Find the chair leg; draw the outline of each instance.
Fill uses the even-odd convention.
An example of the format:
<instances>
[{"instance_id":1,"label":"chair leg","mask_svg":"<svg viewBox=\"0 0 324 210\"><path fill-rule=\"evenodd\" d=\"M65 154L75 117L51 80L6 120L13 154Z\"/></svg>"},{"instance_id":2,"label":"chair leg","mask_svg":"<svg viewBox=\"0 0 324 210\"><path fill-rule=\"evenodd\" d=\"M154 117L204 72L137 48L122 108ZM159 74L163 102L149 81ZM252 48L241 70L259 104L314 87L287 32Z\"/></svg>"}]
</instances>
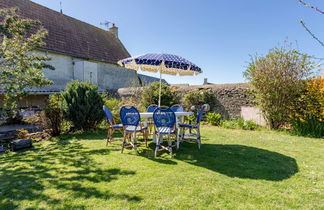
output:
<instances>
[{"instance_id":1,"label":"chair leg","mask_svg":"<svg viewBox=\"0 0 324 210\"><path fill-rule=\"evenodd\" d=\"M110 139L110 129L112 128L108 128L107 133L106 146L108 146Z\"/></svg>"},{"instance_id":2,"label":"chair leg","mask_svg":"<svg viewBox=\"0 0 324 210\"><path fill-rule=\"evenodd\" d=\"M136 132L134 132L133 141L135 154L138 155L137 144L137 139Z\"/></svg>"},{"instance_id":3,"label":"chair leg","mask_svg":"<svg viewBox=\"0 0 324 210\"><path fill-rule=\"evenodd\" d=\"M157 156L158 151L160 148L160 134L158 134L157 137L156 141L156 145L154 157L156 158Z\"/></svg>"},{"instance_id":4,"label":"chair leg","mask_svg":"<svg viewBox=\"0 0 324 210\"><path fill-rule=\"evenodd\" d=\"M198 149L200 149L201 145L201 140L200 131L198 128L197 133L197 137Z\"/></svg>"},{"instance_id":5,"label":"chair leg","mask_svg":"<svg viewBox=\"0 0 324 210\"><path fill-rule=\"evenodd\" d=\"M172 159L172 144L170 136L170 133L168 136L168 149L171 157Z\"/></svg>"},{"instance_id":6,"label":"chair leg","mask_svg":"<svg viewBox=\"0 0 324 210\"><path fill-rule=\"evenodd\" d=\"M124 140L123 138L122 146L121 153L123 153L125 147L127 136L127 135L124 131Z\"/></svg>"},{"instance_id":7,"label":"chair leg","mask_svg":"<svg viewBox=\"0 0 324 210\"><path fill-rule=\"evenodd\" d=\"M147 142L148 140L148 136L149 134L147 129L145 132L145 143L147 148L148 146Z\"/></svg>"}]
</instances>

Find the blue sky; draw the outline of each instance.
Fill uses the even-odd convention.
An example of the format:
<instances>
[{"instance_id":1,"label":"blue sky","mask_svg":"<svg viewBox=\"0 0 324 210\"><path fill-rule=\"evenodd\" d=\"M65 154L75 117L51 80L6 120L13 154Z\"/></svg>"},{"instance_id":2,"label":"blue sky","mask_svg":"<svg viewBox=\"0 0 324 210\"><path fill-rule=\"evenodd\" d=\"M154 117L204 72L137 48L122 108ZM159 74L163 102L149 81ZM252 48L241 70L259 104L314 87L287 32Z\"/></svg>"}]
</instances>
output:
<instances>
[{"instance_id":1,"label":"blue sky","mask_svg":"<svg viewBox=\"0 0 324 210\"><path fill-rule=\"evenodd\" d=\"M287 39L292 42L303 52L320 57L324 57L324 50L302 27L299 22L302 18L316 35L324 40L324 15L303 6L296 0L199 0L91 0L32 0L35 2L55 10L59 11L61 1L63 6L63 13L102 28L100 22L107 20L115 23L119 28L119 37L132 56L153 52L160 52L176 54L186 58L195 63L203 69L203 74L194 77L163 76L169 83L180 83L201 84L206 77L209 82L220 84L227 83L245 82L242 74L250 60L250 55L259 54L264 55L269 49L278 45ZM324 9L324 1L306 0L305 1Z\"/></svg>"}]
</instances>

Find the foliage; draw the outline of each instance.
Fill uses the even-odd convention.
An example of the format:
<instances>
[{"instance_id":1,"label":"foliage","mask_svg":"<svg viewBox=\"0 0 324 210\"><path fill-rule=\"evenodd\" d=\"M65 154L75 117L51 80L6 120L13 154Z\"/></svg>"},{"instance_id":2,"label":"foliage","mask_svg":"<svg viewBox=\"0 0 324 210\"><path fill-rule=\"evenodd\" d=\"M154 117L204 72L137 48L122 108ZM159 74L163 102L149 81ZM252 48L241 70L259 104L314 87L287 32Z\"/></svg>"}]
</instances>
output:
<instances>
[{"instance_id":1,"label":"foliage","mask_svg":"<svg viewBox=\"0 0 324 210\"><path fill-rule=\"evenodd\" d=\"M28 131L24 129L18 129L16 130L17 132L17 139L25 139L27 137Z\"/></svg>"},{"instance_id":2,"label":"foliage","mask_svg":"<svg viewBox=\"0 0 324 210\"><path fill-rule=\"evenodd\" d=\"M159 98L159 91L160 83L158 82L154 82L143 88L142 96L142 104L144 107L148 107L152 104L158 104ZM179 97L177 93L170 88L171 87L164 83L162 83L161 92L161 105L164 106L171 106L175 104L178 104L179 101Z\"/></svg>"},{"instance_id":3,"label":"foliage","mask_svg":"<svg viewBox=\"0 0 324 210\"><path fill-rule=\"evenodd\" d=\"M309 79L307 83L307 87L304 93L299 96L296 100L294 104L290 109L291 113L290 115L293 127L295 133L299 135L309 135L315 137L324 137L324 77L316 77L318 78Z\"/></svg>"},{"instance_id":4,"label":"foliage","mask_svg":"<svg viewBox=\"0 0 324 210\"><path fill-rule=\"evenodd\" d=\"M288 107L292 105L298 95L304 90L305 84L305 79L310 76L315 67L313 63L308 56L288 47L272 48L267 55L263 57L257 56L251 58L251 62L244 74L246 78L250 83L257 103L266 119L270 128L276 129L288 123L289 121L289 111Z\"/></svg>"},{"instance_id":5,"label":"foliage","mask_svg":"<svg viewBox=\"0 0 324 210\"><path fill-rule=\"evenodd\" d=\"M216 113L208 113L207 115L207 119L208 123L210 123L212 125L216 126L220 125L221 115L222 114Z\"/></svg>"},{"instance_id":6,"label":"foliage","mask_svg":"<svg viewBox=\"0 0 324 210\"><path fill-rule=\"evenodd\" d=\"M248 120L244 122L243 129L246 130L256 130L258 126L253 120Z\"/></svg>"},{"instance_id":7,"label":"foliage","mask_svg":"<svg viewBox=\"0 0 324 210\"><path fill-rule=\"evenodd\" d=\"M44 110L46 116L48 120L48 124L50 128L52 137L53 136L57 136L61 134L61 131L62 123L64 120L63 112L62 103L63 100L61 95L57 94L53 94L52 96L51 94Z\"/></svg>"},{"instance_id":8,"label":"foliage","mask_svg":"<svg viewBox=\"0 0 324 210\"><path fill-rule=\"evenodd\" d=\"M185 108L189 110L192 106L196 106L196 111L198 111L203 104L209 104L210 106L210 111L215 110L216 102L216 97L212 91L208 89L204 89L200 90L195 90L187 92L184 96L182 100Z\"/></svg>"},{"instance_id":9,"label":"foliage","mask_svg":"<svg viewBox=\"0 0 324 210\"><path fill-rule=\"evenodd\" d=\"M16 124L21 124L23 122L23 118L20 114L20 111L17 109L9 109L5 111L3 116L5 120L5 124L9 125Z\"/></svg>"},{"instance_id":10,"label":"foliage","mask_svg":"<svg viewBox=\"0 0 324 210\"><path fill-rule=\"evenodd\" d=\"M41 55L35 51L45 45L44 39L47 34L47 32L41 25L39 21L28 19L24 19L17 14L17 9L0 9L0 16L2 20L0 24L0 35L1 39L0 50L0 57L1 61L0 70L0 89L4 89L4 107L7 109L12 109L16 107L18 99L25 94L26 88L41 87L52 84L52 82L44 77L43 68L55 69L51 66L44 63L50 60L49 57Z\"/></svg>"},{"instance_id":11,"label":"foliage","mask_svg":"<svg viewBox=\"0 0 324 210\"><path fill-rule=\"evenodd\" d=\"M102 111L103 101L101 96L98 92L98 87L94 85L89 82L83 82L73 81L68 83L65 90L61 94L63 98L63 108L66 119L72 122L76 130L87 130L95 128L97 124L101 122L104 116L103 109Z\"/></svg>"},{"instance_id":12,"label":"foliage","mask_svg":"<svg viewBox=\"0 0 324 210\"><path fill-rule=\"evenodd\" d=\"M109 108L113 115L113 118L116 124L120 123L120 118L119 113L120 109L121 101L116 98L112 97L105 96L103 97L104 105L107 106Z\"/></svg>"},{"instance_id":13,"label":"foliage","mask_svg":"<svg viewBox=\"0 0 324 210\"><path fill-rule=\"evenodd\" d=\"M323 161L324 143L321 139L298 137L274 131L258 131L254 132L238 130L231 130L213 126L201 126L201 132L203 136L201 149L199 151L196 144L182 143L179 151L176 151L176 158L170 159L168 154L164 153L157 159L152 158L153 154L152 149L140 145L141 155L137 156L124 154L120 155L120 142L115 142L105 149L103 139L107 138L105 132L76 135L64 135L58 138L34 144L35 149L16 153L0 154L0 178L1 182L0 203L1 209L39 209L41 204L41 209L105 209L109 208L118 209L238 209L269 209L270 206L276 209L320 209L323 205L324 165ZM151 198L160 198L158 202Z\"/></svg>"},{"instance_id":14,"label":"foliage","mask_svg":"<svg viewBox=\"0 0 324 210\"><path fill-rule=\"evenodd\" d=\"M222 120L220 123L221 127L231 129L236 129L251 130L255 130L259 127L258 126L254 121L250 120L245 121L243 118L236 118L238 119L228 120Z\"/></svg>"}]
</instances>

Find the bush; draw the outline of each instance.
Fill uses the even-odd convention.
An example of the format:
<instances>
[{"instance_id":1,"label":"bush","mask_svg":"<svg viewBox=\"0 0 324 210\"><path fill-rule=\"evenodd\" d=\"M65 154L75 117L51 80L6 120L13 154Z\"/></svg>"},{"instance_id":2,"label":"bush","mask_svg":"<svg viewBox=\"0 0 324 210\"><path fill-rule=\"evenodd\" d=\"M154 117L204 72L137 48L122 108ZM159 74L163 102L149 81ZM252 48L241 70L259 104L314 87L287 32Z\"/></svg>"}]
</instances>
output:
<instances>
[{"instance_id":1,"label":"bush","mask_svg":"<svg viewBox=\"0 0 324 210\"><path fill-rule=\"evenodd\" d=\"M252 120L248 120L244 122L243 129L246 130L256 130L257 126L258 127L256 123Z\"/></svg>"},{"instance_id":2,"label":"bush","mask_svg":"<svg viewBox=\"0 0 324 210\"><path fill-rule=\"evenodd\" d=\"M19 110L17 109L10 109L12 110L7 110L4 115L5 119L6 119L6 123L4 124L11 125L15 124L19 124L23 123L23 118L20 114Z\"/></svg>"},{"instance_id":3,"label":"bush","mask_svg":"<svg viewBox=\"0 0 324 210\"><path fill-rule=\"evenodd\" d=\"M160 83L158 82L154 82L149 85L145 87L144 88L142 94L142 106L147 107L152 104L158 104L159 98L159 91ZM171 106L179 103L179 97L177 93L170 88L167 84L163 83L162 82L161 97L161 105L166 106Z\"/></svg>"},{"instance_id":4,"label":"bush","mask_svg":"<svg viewBox=\"0 0 324 210\"><path fill-rule=\"evenodd\" d=\"M221 115L218 113L208 113L207 116L207 122L211 124L212 125L216 126L220 125Z\"/></svg>"},{"instance_id":5,"label":"bush","mask_svg":"<svg viewBox=\"0 0 324 210\"><path fill-rule=\"evenodd\" d=\"M210 105L210 109L211 111L215 110L216 102L217 101L216 97L212 91L208 89L204 89L202 90L198 90L190 91L185 94L183 98L183 103L185 108L188 109L193 106L196 106L196 111L200 109L200 105L201 106L204 104L208 104Z\"/></svg>"},{"instance_id":6,"label":"bush","mask_svg":"<svg viewBox=\"0 0 324 210\"><path fill-rule=\"evenodd\" d=\"M106 107L107 106L109 108L113 115L114 120L116 124L120 123L120 118L119 113L121 105L121 101L116 98L108 98L108 96L104 96L103 100Z\"/></svg>"},{"instance_id":7,"label":"bush","mask_svg":"<svg viewBox=\"0 0 324 210\"><path fill-rule=\"evenodd\" d=\"M294 104L290 109L291 113L290 116L292 123L293 128L293 132L299 135L317 137L324 137L324 77L320 77L308 80L307 85L305 92L298 97Z\"/></svg>"},{"instance_id":8,"label":"bush","mask_svg":"<svg viewBox=\"0 0 324 210\"><path fill-rule=\"evenodd\" d=\"M277 129L288 124L290 120L288 107L291 107L297 96L301 94L305 87L305 80L310 76L312 71L315 67L308 56L290 48L291 47L283 47L271 49L267 55L263 57L257 56L253 57L249 66L244 73L245 78L250 82L257 103L266 119L268 124L271 129Z\"/></svg>"},{"instance_id":9,"label":"bush","mask_svg":"<svg viewBox=\"0 0 324 210\"><path fill-rule=\"evenodd\" d=\"M50 127L50 132L52 136L57 136L61 134L61 129L64 118L62 106L62 99L61 95L55 94L54 94L50 96L47 102L47 104L44 110L45 115L47 119L48 124L47 122L49 129Z\"/></svg>"},{"instance_id":10,"label":"bush","mask_svg":"<svg viewBox=\"0 0 324 210\"><path fill-rule=\"evenodd\" d=\"M102 97L98 92L98 87L94 85L89 82L83 82L73 81L67 85L65 91L62 92L63 102L63 108L66 119L72 122L76 130L87 130L95 128L97 124L103 120L104 114L102 109L103 103Z\"/></svg>"},{"instance_id":11,"label":"bush","mask_svg":"<svg viewBox=\"0 0 324 210\"><path fill-rule=\"evenodd\" d=\"M18 129L16 130L17 132L17 139L23 139L27 138L28 131L24 129Z\"/></svg>"},{"instance_id":12,"label":"bush","mask_svg":"<svg viewBox=\"0 0 324 210\"><path fill-rule=\"evenodd\" d=\"M220 122L221 127L231 129L236 129L251 130L255 130L259 127L258 126L254 121L250 120L244 121L244 119L242 118L237 118L239 119L229 120L224 120Z\"/></svg>"}]
</instances>

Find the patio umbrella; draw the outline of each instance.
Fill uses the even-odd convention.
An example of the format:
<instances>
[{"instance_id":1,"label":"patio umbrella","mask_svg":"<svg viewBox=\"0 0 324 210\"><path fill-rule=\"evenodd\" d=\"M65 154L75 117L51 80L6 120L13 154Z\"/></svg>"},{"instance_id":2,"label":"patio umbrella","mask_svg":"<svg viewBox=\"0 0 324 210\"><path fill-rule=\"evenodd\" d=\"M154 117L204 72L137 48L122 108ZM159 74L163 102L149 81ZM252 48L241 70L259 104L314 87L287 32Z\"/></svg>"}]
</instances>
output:
<instances>
[{"instance_id":1,"label":"patio umbrella","mask_svg":"<svg viewBox=\"0 0 324 210\"><path fill-rule=\"evenodd\" d=\"M150 53L148 54L142 55L134 57L127 58L119 61L118 64L126 68L137 70L141 69L142 71L159 72L160 74L160 78L159 99L159 106L161 106L161 92L162 74L177 75L184 76L196 75L202 72L201 68L189 61L179 56L170 54L154 53Z\"/></svg>"}]
</instances>

